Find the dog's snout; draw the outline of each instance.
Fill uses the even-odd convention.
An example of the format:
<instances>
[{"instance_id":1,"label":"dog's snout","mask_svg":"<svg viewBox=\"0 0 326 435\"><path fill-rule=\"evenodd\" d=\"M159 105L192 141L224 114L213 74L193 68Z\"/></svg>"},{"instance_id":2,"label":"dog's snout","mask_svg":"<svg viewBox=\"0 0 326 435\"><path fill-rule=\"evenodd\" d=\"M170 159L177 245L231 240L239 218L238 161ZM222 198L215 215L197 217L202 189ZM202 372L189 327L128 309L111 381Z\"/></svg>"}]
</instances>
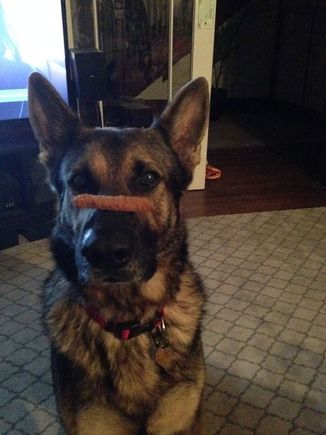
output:
<instances>
[{"instance_id":1,"label":"dog's snout","mask_svg":"<svg viewBox=\"0 0 326 435\"><path fill-rule=\"evenodd\" d=\"M96 268L112 270L122 268L126 266L132 258L133 250L132 241L130 235L127 231L119 230L113 231L109 234L106 234L104 238L102 233L100 235L96 229L89 229L85 234L82 241L82 247L81 251L83 255L92 266Z\"/></svg>"}]
</instances>

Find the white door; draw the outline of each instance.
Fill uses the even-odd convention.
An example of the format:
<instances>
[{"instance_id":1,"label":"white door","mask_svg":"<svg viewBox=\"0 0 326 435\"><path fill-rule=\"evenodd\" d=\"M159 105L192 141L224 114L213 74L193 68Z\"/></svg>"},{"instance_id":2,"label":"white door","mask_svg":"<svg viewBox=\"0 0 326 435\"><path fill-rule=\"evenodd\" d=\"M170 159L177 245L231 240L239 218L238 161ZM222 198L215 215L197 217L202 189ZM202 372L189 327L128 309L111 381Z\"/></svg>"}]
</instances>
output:
<instances>
[{"instance_id":1,"label":"white door","mask_svg":"<svg viewBox=\"0 0 326 435\"><path fill-rule=\"evenodd\" d=\"M192 78L200 77L201 76L206 77L209 83L209 88L211 88L212 69L213 61L214 38L215 28L215 13L217 0L195 0L194 5L193 36L192 59L192 65L191 74ZM190 189L205 189L205 173L207 154L208 131L206 134L201 145L201 160L195 170L193 181L190 186Z\"/></svg>"}]
</instances>

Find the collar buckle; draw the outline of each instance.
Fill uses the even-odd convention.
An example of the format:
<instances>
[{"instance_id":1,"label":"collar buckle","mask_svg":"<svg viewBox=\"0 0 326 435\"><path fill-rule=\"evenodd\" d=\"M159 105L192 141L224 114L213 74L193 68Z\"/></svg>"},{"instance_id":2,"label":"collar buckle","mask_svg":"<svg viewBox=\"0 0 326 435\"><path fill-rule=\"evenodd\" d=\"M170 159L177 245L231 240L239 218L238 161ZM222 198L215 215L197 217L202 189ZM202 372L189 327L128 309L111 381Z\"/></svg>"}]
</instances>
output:
<instances>
[{"instance_id":1,"label":"collar buckle","mask_svg":"<svg viewBox=\"0 0 326 435\"><path fill-rule=\"evenodd\" d=\"M163 314L162 312L159 319L157 322L155 327L152 332L152 336L154 343L157 348L163 348L168 347L169 343L166 330L166 326Z\"/></svg>"}]
</instances>

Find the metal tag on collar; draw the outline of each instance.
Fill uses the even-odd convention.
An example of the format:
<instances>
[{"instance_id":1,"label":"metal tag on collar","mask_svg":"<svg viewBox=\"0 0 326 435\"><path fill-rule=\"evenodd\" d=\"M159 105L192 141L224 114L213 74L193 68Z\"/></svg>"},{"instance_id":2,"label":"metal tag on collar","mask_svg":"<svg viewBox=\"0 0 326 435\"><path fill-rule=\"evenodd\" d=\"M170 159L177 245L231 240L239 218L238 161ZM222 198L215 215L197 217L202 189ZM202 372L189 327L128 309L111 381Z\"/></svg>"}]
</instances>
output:
<instances>
[{"instance_id":1,"label":"metal tag on collar","mask_svg":"<svg viewBox=\"0 0 326 435\"><path fill-rule=\"evenodd\" d=\"M152 332L152 337L155 345L159 348L164 348L168 346L169 342L167 337L166 328L166 327L163 315L162 314L158 323Z\"/></svg>"}]
</instances>

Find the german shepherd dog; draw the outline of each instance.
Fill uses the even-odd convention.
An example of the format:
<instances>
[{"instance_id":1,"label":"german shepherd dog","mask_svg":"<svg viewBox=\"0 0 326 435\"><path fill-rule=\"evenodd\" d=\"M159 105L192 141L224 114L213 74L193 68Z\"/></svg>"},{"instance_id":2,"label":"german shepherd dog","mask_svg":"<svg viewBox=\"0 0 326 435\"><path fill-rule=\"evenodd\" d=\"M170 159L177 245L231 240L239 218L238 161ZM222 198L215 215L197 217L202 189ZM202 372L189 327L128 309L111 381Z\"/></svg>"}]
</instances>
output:
<instances>
[{"instance_id":1,"label":"german shepherd dog","mask_svg":"<svg viewBox=\"0 0 326 435\"><path fill-rule=\"evenodd\" d=\"M205 373L200 330L204 299L202 284L188 259L185 226L180 216L180 199L191 180L193 171L199 160L201 142L207 125L208 111L208 85L204 77L194 80L183 87L150 128L89 128L84 126L46 79L34 72L29 80L29 105L30 121L36 138L40 145L40 158L47 168L49 183L57 194L57 219L51 238L51 246L56 266L45 283L43 295L43 318L51 343L51 360L54 390L59 414L67 434L121 435L138 434L190 434L199 435L204 433L201 409ZM147 198L153 205L152 211L106 210L95 208L76 208L74 198L81 194L109 196Z\"/></svg>"}]
</instances>

